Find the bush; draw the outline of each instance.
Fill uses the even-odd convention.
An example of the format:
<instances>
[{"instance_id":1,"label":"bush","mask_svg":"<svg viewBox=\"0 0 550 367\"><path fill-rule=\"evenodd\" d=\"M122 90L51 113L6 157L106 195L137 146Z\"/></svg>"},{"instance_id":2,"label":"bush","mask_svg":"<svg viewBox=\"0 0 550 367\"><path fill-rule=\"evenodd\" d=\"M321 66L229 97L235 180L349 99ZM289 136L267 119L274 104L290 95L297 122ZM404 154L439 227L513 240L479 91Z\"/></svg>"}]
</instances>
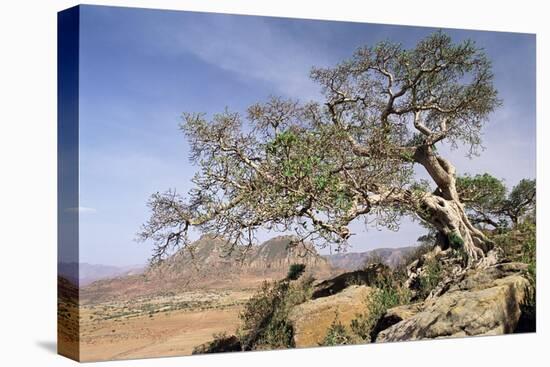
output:
<instances>
[{"instance_id":1,"label":"bush","mask_svg":"<svg viewBox=\"0 0 550 367\"><path fill-rule=\"evenodd\" d=\"M520 261L532 265L534 271L536 256L536 224L532 221L526 221L510 229L502 229L496 234L492 236L492 239L498 247L499 247L503 250L505 257L513 261Z\"/></svg>"},{"instance_id":2,"label":"bush","mask_svg":"<svg viewBox=\"0 0 550 367\"><path fill-rule=\"evenodd\" d=\"M521 230L524 234L525 238L522 244L522 248L521 261L528 264L528 270L531 280L535 285L536 281L536 226L534 223L526 222L521 224Z\"/></svg>"},{"instance_id":3,"label":"bush","mask_svg":"<svg viewBox=\"0 0 550 367\"><path fill-rule=\"evenodd\" d=\"M353 338L345 327L338 319L338 314L336 313L334 321L332 322L322 343L319 344L322 346L330 346L343 345L354 344Z\"/></svg>"},{"instance_id":4,"label":"bush","mask_svg":"<svg viewBox=\"0 0 550 367\"><path fill-rule=\"evenodd\" d=\"M442 267L439 261L435 258L428 258L424 264L424 270L420 276L418 286L417 292L417 296L419 299L423 299L427 297L435 287L439 284L442 279Z\"/></svg>"},{"instance_id":5,"label":"bush","mask_svg":"<svg viewBox=\"0 0 550 367\"><path fill-rule=\"evenodd\" d=\"M240 337L243 350L266 349L273 349L294 347L292 325L288 319L288 315L292 307L304 302L311 297L313 278L309 277L292 284L286 280L269 283L270 282L264 282L259 292L250 299L245 305L243 310L239 316L243 324L238 333Z\"/></svg>"},{"instance_id":6,"label":"bush","mask_svg":"<svg viewBox=\"0 0 550 367\"><path fill-rule=\"evenodd\" d=\"M456 232L452 232L448 235L448 239L450 247L455 250L463 247L464 243L464 241L458 232L454 231Z\"/></svg>"},{"instance_id":7,"label":"bush","mask_svg":"<svg viewBox=\"0 0 550 367\"><path fill-rule=\"evenodd\" d=\"M351 328L352 332L366 342L372 341L371 334L376 324L389 308L408 303L410 300L411 295L409 290L401 285L396 280L391 277L379 280L377 285L365 300L365 306L366 312L357 315L351 322Z\"/></svg>"},{"instance_id":8,"label":"bush","mask_svg":"<svg viewBox=\"0 0 550 367\"><path fill-rule=\"evenodd\" d=\"M518 224L513 228L509 229L503 229L492 238L496 245L500 247L504 252L505 257L513 261L517 261L522 262L528 265L526 277L530 280L532 287L525 302L521 307L522 312L516 332L532 332L536 331L536 224L534 219L527 219L523 222Z\"/></svg>"},{"instance_id":9,"label":"bush","mask_svg":"<svg viewBox=\"0 0 550 367\"><path fill-rule=\"evenodd\" d=\"M305 264L291 264L288 271L286 278L286 279L291 280L296 280L304 273L306 266Z\"/></svg>"}]
</instances>

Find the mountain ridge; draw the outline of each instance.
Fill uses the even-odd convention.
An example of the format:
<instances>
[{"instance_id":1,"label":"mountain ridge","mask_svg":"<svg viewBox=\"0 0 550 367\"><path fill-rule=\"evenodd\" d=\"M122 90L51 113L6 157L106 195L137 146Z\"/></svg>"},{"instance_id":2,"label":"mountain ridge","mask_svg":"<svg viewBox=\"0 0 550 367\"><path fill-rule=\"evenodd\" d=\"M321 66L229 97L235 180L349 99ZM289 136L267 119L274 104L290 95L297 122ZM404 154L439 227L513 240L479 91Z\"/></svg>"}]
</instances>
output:
<instances>
[{"instance_id":1,"label":"mountain ridge","mask_svg":"<svg viewBox=\"0 0 550 367\"><path fill-rule=\"evenodd\" d=\"M392 268L394 268L402 264L406 257L415 250L418 246L405 246L407 247L387 248L379 248L362 252L351 252L339 253L327 255L323 255L330 263L335 268L348 271L354 271L360 269L370 260L380 262Z\"/></svg>"},{"instance_id":2,"label":"mountain ridge","mask_svg":"<svg viewBox=\"0 0 550 367\"><path fill-rule=\"evenodd\" d=\"M291 264L301 263L306 265L306 273L317 278L323 278L336 274L328 260L319 254L313 244L307 242L294 244L296 238L292 236L277 236L257 246L235 248L229 253L228 243L221 238L208 235L204 235L195 242L179 250L157 266L149 267L139 274L99 280L82 288L82 299L94 302L110 297L123 296L130 297L200 289L254 288L266 280L280 279L285 277Z\"/></svg>"},{"instance_id":3,"label":"mountain ridge","mask_svg":"<svg viewBox=\"0 0 550 367\"><path fill-rule=\"evenodd\" d=\"M227 243L220 238L209 235L204 235L187 247L179 250L166 260L162 266L161 272L178 274L184 272L186 267L194 267L198 272L202 268L218 269L218 275L222 276L224 267L235 268L234 262L242 261L240 266L260 274L266 274L272 272L275 267L280 273L285 271L292 262L306 263L306 267L325 267L330 266L332 271L337 270L353 271L359 269L365 265L369 259L378 259L390 267L397 267L407 255L417 247L411 246L392 248L381 248L360 252L351 252L319 255L313 244L308 242L292 249L288 249L291 257L287 258L286 247L296 237L289 235L277 236L253 247L249 254L244 254L237 249L227 256L224 252L227 248ZM151 271L146 264L122 266L84 263L80 263L79 280L75 279L77 263L59 263L59 274L84 288L99 280L109 281L113 279L130 276L139 276ZM326 259L326 265L320 258ZM191 256L196 260L191 262ZM239 260L241 254L243 259Z\"/></svg>"}]
</instances>

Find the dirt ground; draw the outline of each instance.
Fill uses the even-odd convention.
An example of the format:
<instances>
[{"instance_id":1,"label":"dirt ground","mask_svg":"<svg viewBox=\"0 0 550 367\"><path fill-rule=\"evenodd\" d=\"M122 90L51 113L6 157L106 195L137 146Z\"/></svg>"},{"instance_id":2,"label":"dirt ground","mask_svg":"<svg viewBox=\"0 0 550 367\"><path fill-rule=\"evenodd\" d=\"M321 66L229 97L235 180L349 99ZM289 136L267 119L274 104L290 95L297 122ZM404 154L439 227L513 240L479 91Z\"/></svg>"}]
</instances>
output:
<instances>
[{"instance_id":1,"label":"dirt ground","mask_svg":"<svg viewBox=\"0 0 550 367\"><path fill-rule=\"evenodd\" d=\"M81 361L94 361L184 355L190 355L194 347L212 339L213 334L223 333L234 334L239 325L238 315L245 301L253 294L253 290L233 291L218 291L188 292L176 295L135 299L123 302L115 302L81 306L80 313L81 322L80 355Z\"/></svg>"}]
</instances>

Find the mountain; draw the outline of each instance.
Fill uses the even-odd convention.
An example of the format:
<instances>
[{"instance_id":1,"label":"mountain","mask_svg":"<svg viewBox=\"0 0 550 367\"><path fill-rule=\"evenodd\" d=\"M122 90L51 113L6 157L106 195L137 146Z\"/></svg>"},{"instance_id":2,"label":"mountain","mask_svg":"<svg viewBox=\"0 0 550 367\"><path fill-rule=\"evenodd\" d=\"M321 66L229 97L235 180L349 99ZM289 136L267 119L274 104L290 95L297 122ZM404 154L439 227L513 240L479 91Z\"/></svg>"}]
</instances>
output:
<instances>
[{"instance_id":1,"label":"mountain","mask_svg":"<svg viewBox=\"0 0 550 367\"><path fill-rule=\"evenodd\" d=\"M416 249L415 245L410 247L392 248L384 248L376 249L364 252L355 252L341 253L329 255L324 255L333 268L349 271L357 270L363 267L369 259L378 259L383 263L393 268L394 268L401 264L407 255Z\"/></svg>"},{"instance_id":2,"label":"mountain","mask_svg":"<svg viewBox=\"0 0 550 367\"><path fill-rule=\"evenodd\" d=\"M314 245L306 242L293 245L296 238L292 236L279 236L271 239L257 246L231 248L229 244L221 238L205 235L198 240L177 252L157 267L148 270L148 275L153 276L157 274L165 279L179 278L183 275L203 279L217 279L228 276L232 278L236 276L249 275L267 276L269 278L284 277L290 265L294 263L301 263L306 265L306 270L314 274L326 273L330 272L331 268L327 260L319 255Z\"/></svg>"},{"instance_id":3,"label":"mountain","mask_svg":"<svg viewBox=\"0 0 550 367\"><path fill-rule=\"evenodd\" d=\"M279 236L265 242L253 250L244 265L251 271L258 270L263 273L276 272L281 274L286 272L291 264L300 263L306 265L306 270L316 274L329 272L331 269L327 260L319 255L314 245L310 242L300 243L293 245L293 242L297 239L293 236Z\"/></svg>"},{"instance_id":4,"label":"mountain","mask_svg":"<svg viewBox=\"0 0 550 367\"><path fill-rule=\"evenodd\" d=\"M310 243L294 244L296 238L292 236L282 236L276 237L256 246L231 248L227 242L219 237L204 235L200 239L181 249L157 266L148 268L143 273L116 277L97 281L83 288L81 295L82 299L93 302L118 296L127 297L168 293L176 293L180 291L196 289L238 289L255 287L265 280L281 279L285 277L290 265L296 263L306 264L306 273L319 279L335 274L327 259L319 255L314 245Z\"/></svg>"},{"instance_id":5,"label":"mountain","mask_svg":"<svg viewBox=\"0 0 550 367\"><path fill-rule=\"evenodd\" d=\"M98 280L140 273L144 271L146 267L145 265L116 266L69 262L67 263L63 262L58 264L58 271L60 275L69 280L75 284L79 284L81 286L85 286Z\"/></svg>"}]
</instances>

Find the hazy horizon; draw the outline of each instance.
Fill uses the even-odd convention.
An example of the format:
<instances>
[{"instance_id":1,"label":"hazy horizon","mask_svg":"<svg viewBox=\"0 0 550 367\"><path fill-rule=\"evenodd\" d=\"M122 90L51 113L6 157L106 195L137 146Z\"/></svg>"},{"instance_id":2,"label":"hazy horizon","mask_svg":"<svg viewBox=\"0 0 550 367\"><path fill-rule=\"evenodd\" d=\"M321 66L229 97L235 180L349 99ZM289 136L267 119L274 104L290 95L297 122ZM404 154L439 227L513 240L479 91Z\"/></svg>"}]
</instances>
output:
<instances>
[{"instance_id":1,"label":"hazy horizon","mask_svg":"<svg viewBox=\"0 0 550 367\"><path fill-rule=\"evenodd\" d=\"M182 194L189 190L195 169L189 162L187 140L178 128L182 112L204 112L210 115L226 108L241 113L250 105L273 95L307 100L320 98L319 87L308 78L310 67L332 65L350 56L357 47L389 39L410 47L437 29L432 28L188 12L92 6L81 6L80 63L80 262L117 266L144 264L151 253L151 243L135 243L135 235L148 217L146 202L152 193L174 188ZM444 29L456 42L470 37L485 50L492 61L496 87L503 104L491 117L483 132L485 149L479 157L469 160L464 149L450 151L447 146L440 149L455 165L459 174L488 172L503 180L509 189L523 178L536 178L535 61L535 36L530 34ZM365 231L361 223L354 223L350 252L361 252L377 248L411 246L426 229L404 217L399 233L371 228ZM261 241L279 234L265 231L259 235Z\"/></svg>"}]
</instances>

